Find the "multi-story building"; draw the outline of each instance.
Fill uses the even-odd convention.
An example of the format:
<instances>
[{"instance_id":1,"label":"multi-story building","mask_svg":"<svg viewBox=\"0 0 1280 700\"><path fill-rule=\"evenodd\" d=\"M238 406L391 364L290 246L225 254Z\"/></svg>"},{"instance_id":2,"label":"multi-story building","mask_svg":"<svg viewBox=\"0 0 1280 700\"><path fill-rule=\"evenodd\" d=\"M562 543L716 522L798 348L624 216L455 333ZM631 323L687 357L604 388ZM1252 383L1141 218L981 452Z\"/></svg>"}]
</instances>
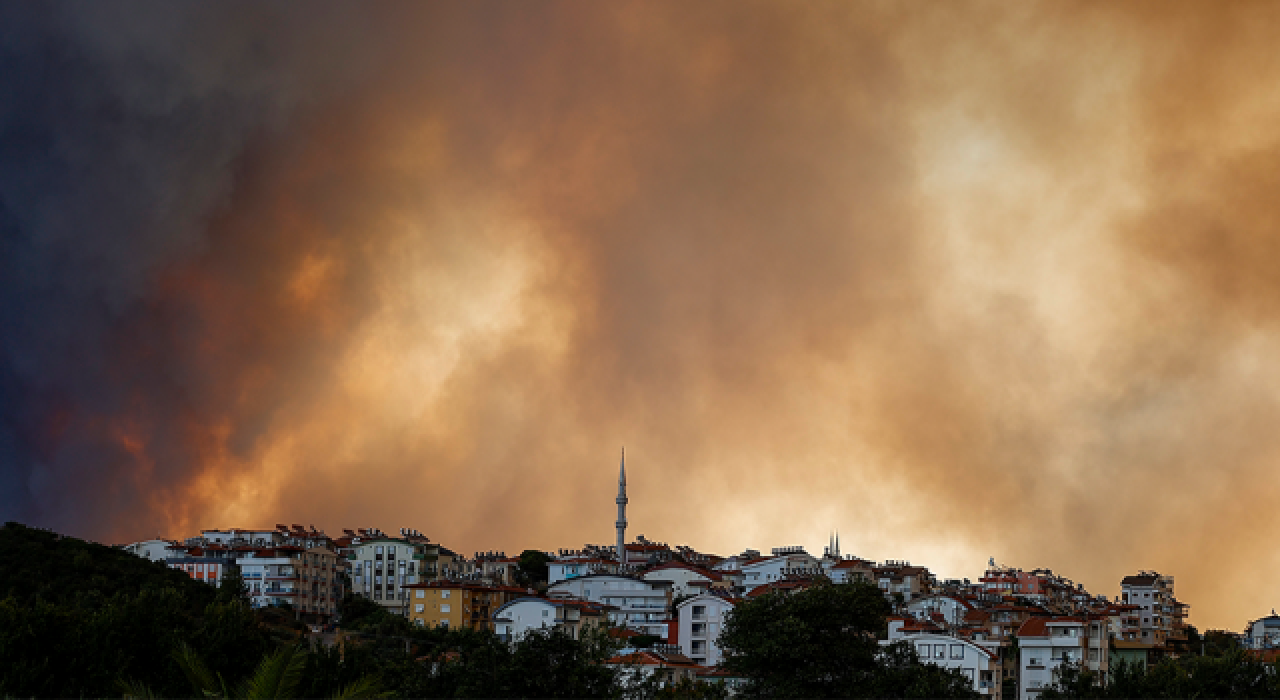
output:
<instances>
[{"instance_id":1,"label":"multi-story building","mask_svg":"<svg viewBox=\"0 0 1280 700\"><path fill-rule=\"evenodd\" d=\"M936 579L925 567L913 566L907 561L886 561L881 566L873 568L873 576L876 583L887 596L901 595L903 601L908 601L932 591L936 583Z\"/></svg>"},{"instance_id":2,"label":"multi-story building","mask_svg":"<svg viewBox=\"0 0 1280 700\"><path fill-rule=\"evenodd\" d=\"M408 584L404 586L409 602L409 618L412 624L420 626L458 629L465 628L481 631L493 629L492 612L509 601L528 595L524 589L507 586L494 586L473 582L434 581L424 583Z\"/></svg>"},{"instance_id":3,"label":"multi-story building","mask_svg":"<svg viewBox=\"0 0 1280 700\"><path fill-rule=\"evenodd\" d=\"M588 630L606 623L610 607L589 601L565 599L556 600L533 597L523 597L509 601L496 609L493 619L495 633L502 639L509 642L518 641L532 629L563 628L574 638L578 639Z\"/></svg>"},{"instance_id":4,"label":"multi-story building","mask_svg":"<svg viewBox=\"0 0 1280 700\"><path fill-rule=\"evenodd\" d=\"M517 584L517 574L519 566L519 557L508 557L505 552L487 551L489 552L476 552L474 562L479 578L494 585L511 586Z\"/></svg>"},{"instance_id":5,"label":"multi-story building","mask_svg":"<svg viewBox=\"0 0 1280 700\"><path fill-rule=\"evenodd\" d=\"M1019 700L1035 700L1042 691L1056 682L1056 670L1064 664L1077 664L1098 674L1099 682L1105 682L1110 654L1107 625L1105 619L1074 616L1039 616L1028 619L1018 630L1017 637L1020 652L1019 661Z\"/></svg>"},{"instance_id":6,"label":"multi-story building","mask_svg":"<svg viewBox=\"0 0 1280 700\"><path fill-rule=\"evenodd\" d=\"M1141 633L1139 641L1172 651L1177 651L1187 640L1185 621L1188 605L1178 602L1174 595L1174 577L1151 571L1142 571L1136 575L1126 576L1121 583L1121 602L1137 606Z\"/></svg>"},{"instance_id":7,"label":"multi-story building","mask_svg":"<svg viewBox=\"0 0 1280 700\"><path fill-rule=\"evenodd\" d=\"M549 587L547 597L584 600L611 606L610 621L642 633L668 638L669 634L667 613L670 602L670 591L663 587L653 585L641 579L628 576L608 574L595 574L565 580Z\"/></svg>"},{"instance_id":8,"label":"multi-story building","mask_svg":"<svg viewBox=\"0 0 1280 700\"><path fill-rule=\"evenodd\" d=\"M1242 643L1245 648L1257 650L1280 648L1280 616L1273 610L1271 615L1250 622L1245 630Z\"/></svg>"},{"instance_id":9,"label":"multi-story building","mask_svg":"<svg viewBox=\"0 0 1280 700\"><path fill-rule=\"evenodd\" d=\"M301 618L316 621L326 621L336 614L345 590L343 582L343 562L334 551L322 546L317 546L307 549L294 545L280 545L241 552L236 561L249 592L251 605L255 607L279 606L292 608Z\"/></svg>"},{"instance_id":10,"label":"multi-story building","mask_svg":"<svg viewBox=\"0 0 1280 700\"><path fill-rule=\"evenodd\" d=\"M979 579L985 592L1014 596L1048 606L1052 609L1065 612L1072 610L1080 604L1089 602L1093 597L1081 586L1049 569L1037 569L1030 571L1009 567L996 566L992 561L983 577Z\"/></svg>"},{"instance_id":11,"label":"multi-story building","mask_svg":"<svg viewBox=\"0 0 1280 700\"><path fill-rule=\"evenodd\" d=\"M681 652L678 646L659 644L647 649L628 649L605 661L605 665L617 671L620 684L624 687L635 687L643 683L655 682L659 688L670 687L683 681L691 682L696 680L701 667Z\"/></svg>"},{"instance_id":12,"label":"multi-story building","mask_svg":"<svg viewBox=\"0 0 1280 700\"><path fill-rule=\"evenodd\" d=\"M677 626L678 632L675 637L683 653L697 664L707 666L718 666L723 659L723 654L718 644L719 637L724 628L729 613L739 601L737 599L707 593L698 595L682 602L677 606Z\"/></svg>"},{"instance_id":13,"label":"multi-story building","mask_svg":"<svg viewBox=\"0 0 1280 700\"><path fill-rule=\"evenodd\" d=\"M183 571L194 579L217 586L230 567L234 567L234 561L222 557L202 556L198 551L193 554L171 556L164 561L171 568Z\"/></svg>"},{"instance_id":14,"label":"multi-story building","mask_svg":"<svg viewBox=\"0 0 1280 700\"><path fill-rule=\"evenodd\" d=\"M874 572L875 566L873 562L855 557L847 557L839 560L830 560L824 559L823 564L828 578L834 583L849 583L857 581L874 581Z\"/></svg>"},{"instance_id":15,"label":"multi-story building","mask_svg":"<svg viewBox=\"0 0 1280 700\"><path fill-rule=\"evenodd\" d=\"M439 560L441 548L428 542L426 538L406 530L406 534L399 538L387 536L376 529L359 530L345 549L350 573L352 592L378 603L391 612L407 616L409 601L404 586L437 579L440 572Z\"/></svg>"},{"instance_id":16,"label":"multi-story building","mask_svg":"<svg viewBox=\"0 0 1280 700\"><path fill-rule=\"evenodd\" d=\"M914 647L921 662L959 671L972 685L973 690L980 695L997 699L1002 698L1002 671L999 653L991 649L970 640L938 632L922 631L895 636L891 634L890 638L879 643L886 646L902 639L909 641ZM899 630L911 630L900 626Z\"/></svg>"},{"instance_id":17,"label":"multi-story building","mask_svg":"<svg viewBox=\"0 0 1280 700\"><path fill-rule=\"evenodd\" d=\"M803 577L826 576L821 561L806 552L802 545L773 548L770 556L744 562L738 565L743 575L743 587L748 591L752 588L789 578Z\"/></svg>"},{"instance_id":18,"label":"multi-story building","mask_svg":"<svg viewBox=\"0 0 1280 700\"><path fill-rule=\"evenodd\" d=\"M669 587L674 598L703 592L723 581L721 575L717 573L678 562L672 561L647 570L640 574L640 578L652 585Z\"/></svg>"},{"instance_id":19,"label":"multi-story building","mask_svg":"<svg viewBox=\"0 0 1280 700\"><path fill-rule=\"evenodd\" d=\"M122 549L142 558L146 558L152 561L165 561L170 558L182 556L184 550L179 547L176 542L162 539L153 539L122 546Z\"/></svg>"},{"instance_id":20,"label":"multi-story building","mask_svg":"<svg viewBox=\"0 0 1280 700\"><path fill-rule=\"evenodd\" d=\"M905 609L906 613L918 619L934 621L949 629L965 625L967 613L976 607L967 600L955 596L936 594L932 594L919 597L906 604Z\"/></svg>"},{"instance_id":21,"label":"multi-story building","mask_svg":"<svg viewBox=\"0 0 1280 700\"><path fill-rule=\"evenodd\" d=\"M568 579L595 574L615 574L619 572L619 565L617 561L596 551L585 550L560 550L560 555L548 563L548 584L552 585Z\"/></svg>"}]
</instances>

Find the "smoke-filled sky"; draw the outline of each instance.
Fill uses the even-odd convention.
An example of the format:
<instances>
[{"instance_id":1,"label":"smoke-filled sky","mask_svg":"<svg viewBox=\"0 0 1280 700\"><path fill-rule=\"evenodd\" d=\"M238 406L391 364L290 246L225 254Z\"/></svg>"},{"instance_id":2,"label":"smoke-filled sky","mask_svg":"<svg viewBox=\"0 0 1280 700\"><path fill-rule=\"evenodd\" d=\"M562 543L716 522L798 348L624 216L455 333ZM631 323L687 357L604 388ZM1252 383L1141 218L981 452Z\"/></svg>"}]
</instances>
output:
<instances>
[{"instance_id":1,"label":"smoke-filled sky","mask_svg":"<svg viewBox=\"0 0 1280 700\"><path fill-rule=\"evenodd\" d=\"M1109 596L1138 568L1173 574L1197 626L1238 628L1278 604L1275 517L1280 475L1280 5L1183 3L258 3L80 3L0 4L0 516L110 542L233 526L412 527L457 550L553 548L611 541L618 448L627 446L631 532L724 554L797 543L817 550L838 527L845 553L924 564L943 576L978 576L989 558L1022 568L1049 567Z\"/></svg>"}]
</instances>

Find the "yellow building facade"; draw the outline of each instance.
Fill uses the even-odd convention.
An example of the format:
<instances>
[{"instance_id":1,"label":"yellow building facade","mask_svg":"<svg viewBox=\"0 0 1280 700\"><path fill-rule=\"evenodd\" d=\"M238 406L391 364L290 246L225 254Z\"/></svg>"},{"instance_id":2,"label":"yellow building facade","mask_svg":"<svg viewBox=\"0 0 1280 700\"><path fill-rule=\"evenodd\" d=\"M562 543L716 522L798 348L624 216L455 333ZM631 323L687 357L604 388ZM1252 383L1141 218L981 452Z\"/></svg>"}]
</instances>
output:
<instances>
[{"instance_id":1,"label":"yellow building facade","mask_svg":"<svg viewBox=\"0 0 1280 700\"><path fill-rule=\"evenodd\" d=\"M499 607L509 601L529 594L525 589L506 586L490 586L472 582L433 581L426 583L412 584L404 587L408 597L408 615L411 623L418 626L456 629L493 630L492 614Z\"/></svg>"}]
</instances>

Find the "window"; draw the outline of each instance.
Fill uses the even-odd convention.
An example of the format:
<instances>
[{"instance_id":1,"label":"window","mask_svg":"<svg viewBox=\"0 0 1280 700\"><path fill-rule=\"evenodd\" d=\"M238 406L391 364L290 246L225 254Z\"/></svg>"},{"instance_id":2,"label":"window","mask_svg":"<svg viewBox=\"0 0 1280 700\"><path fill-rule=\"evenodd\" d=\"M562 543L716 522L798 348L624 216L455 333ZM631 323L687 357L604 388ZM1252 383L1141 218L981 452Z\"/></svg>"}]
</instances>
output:
<instances>
[{"instance_id":1,"label":"window","mask_svg":"<svg viewBox=\"0 0 1280 700\"><path fill-rule=\"evenodd\" d=\"M549 616L549 612L547 609L543 609L545 610L542 610L542 615L543 617L547 617Z\"/></svg>"},{"instance_id":2,"label":"window","mask_svg":"<svg viewBox=\"0 0 1280 700\"><path fill-rule=\"evenodd\" d=\"M691 645L692 653L697 654L702 654L706 652L706 640L693 640Z\"/></svg>"},{"instance_id":3,"label":"window","mask_svg":"<svg viewBox=\"0 0 1280 700\"><path fill-rule=\"evenodd\" d=\"M1098 649L1089 649L1089 661L1098 661Z\"/></svg>"},{"instance_id":4,"label":"window","mask_svg":"<svg viewBox=\"0 0 1280 700\"><path fill-rule=\"evenodd\" d=\"M451 597L450 596L451 591L447 590L443 590L442 592L441 590L441 598L447 599Z\"/></svg>"},{"instance_id":5,"label":"window","mask_svg":"<svg viewBox=\"0 0 1280 700\"><path fill-rule=\"evenodd\" d=\"M380 555L383 553L383 546L379 545L375 547L375 554Z\"/></svg>"},{"instance_id":6,"label":"window","mask_svg":"<svg viewBox=\"0 0 1280 700\"><path fill-rule=\"evenodd\" d=\"M439 623L439 627L443 629L448 629L450 625L448 619L442 619Z\"/></svg>"},{"instance_id":7,"label":"window","mask_svg":"<svg viewBox=\"0 0 1280 700\"><path fill-rule=\"evenodd\" d=\"M417 613L423 613L425 608L425 604L420 603L415 605L414 611Z\"/></svg>"},{"instance_id":8,"label":"window","mask_svg":"<svg viewBox=\"0 0 1280 700\"><path fill-rule=\"evenodd\" d=\"M704 636L706 633L706 623L693 623L692 626L692 635L697 636Z\"/></svg>"},{"instance_id":9,"label":"window","mask_svg":"<svg viewBox=\"0 0 1280 700\"><path fill-rule=\"evenodd\" d=\"M447 604L441 604L440 609L441 613L447 613L451 612L451 605L446 603Z\"/></svg>"},{"instance_id":10,"label":"window","mask_svg":"<svg viewBox=\"0 0 1280 700\"><path fill-rule=\"evenodd\" d=\"M416 590L416 598L421 599L425 597L425 591L421 589L417 589L419 590Z\"/></svg>"},{"instance_id":11,"label":"window","mask_svg":"<svg viewBox=\"0 0 1280 700\"><path fill-rule=\"evenodd\" d=\"M950 645L950 659L961 660L964 658L964 649L963 645Z\"/></svg>"}]
</instances>

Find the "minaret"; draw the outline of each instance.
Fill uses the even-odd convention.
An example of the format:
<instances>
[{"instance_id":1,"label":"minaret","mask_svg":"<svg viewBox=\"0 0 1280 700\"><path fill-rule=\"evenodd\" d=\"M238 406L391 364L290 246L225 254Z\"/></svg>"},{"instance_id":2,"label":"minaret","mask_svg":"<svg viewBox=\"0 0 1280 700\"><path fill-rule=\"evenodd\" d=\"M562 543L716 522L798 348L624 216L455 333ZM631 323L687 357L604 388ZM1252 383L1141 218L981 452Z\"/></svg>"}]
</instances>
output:
<instances>
[{"instance_id":1,"label":"minaret","mask_svg":"<svg viewBox=\"0 0 1280 700\"><path fill-rule=\"evenodd\" d=\"M618 508L616 526L616 553L621 566L626 566L625 551L625 531L627 524L625 513L626 505L628 501L626 493L625 458L625 448L623 448L620 469L616 502Z\"/></svg>"}]
</instances>

